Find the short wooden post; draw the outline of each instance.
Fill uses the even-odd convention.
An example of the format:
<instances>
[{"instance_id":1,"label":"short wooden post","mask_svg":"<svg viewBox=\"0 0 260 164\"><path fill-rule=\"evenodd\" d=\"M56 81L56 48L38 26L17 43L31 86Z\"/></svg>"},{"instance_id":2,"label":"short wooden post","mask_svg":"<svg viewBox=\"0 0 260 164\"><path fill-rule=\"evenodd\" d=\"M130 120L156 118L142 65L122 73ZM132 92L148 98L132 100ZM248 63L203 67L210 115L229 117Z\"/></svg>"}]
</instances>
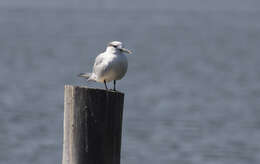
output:
<instances>
[{"instance_id":1,"label":"short wooden post","mask_svg":"<svg viewBox=\"0 0 260 164\"><path fill-rule=\"evenodd\" d=\"M83 87L66 85L65 87L64 110L64 129L63 152L63 157L62 164L120 164L121 138L124 95L123 93Z\"/></svg>"}]
</instances>

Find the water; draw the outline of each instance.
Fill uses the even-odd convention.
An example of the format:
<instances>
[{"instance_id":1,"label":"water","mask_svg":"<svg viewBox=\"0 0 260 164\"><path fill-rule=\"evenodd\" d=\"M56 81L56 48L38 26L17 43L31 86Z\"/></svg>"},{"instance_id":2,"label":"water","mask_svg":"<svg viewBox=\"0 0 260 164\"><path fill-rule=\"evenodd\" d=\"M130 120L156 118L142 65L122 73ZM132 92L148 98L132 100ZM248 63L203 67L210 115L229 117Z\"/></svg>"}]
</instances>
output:
<instances>
[{"instance_id":1,"label":"water","mask_svg":"<svg viewBox=\"0 0 260 164\"><path fill-rule=\"evenodd\" d=\"M9 4L1 1L2 6L0 12L0 104L1 108L0 113L0 164L22 164L35 163L39 164L54 163L61 163L63 123L63 88L65 84L86 85L85 81L76 77L77 73L90 71L96 55L104 50L106 43L112 40L119 40L124 41L126 47L133 50L134 54L128 56L129 62L129 70L126 77L118 83L118 89L126 93L123 130L122 149L122 164L129 164L143 163L148 164L170 164L174 163L183 164L258 164L260 160L260 109L260 69L259 65L260 59L260 23L259 19L260 13L256 10L259 6L259 2L253 1L236 6L228 5L224 6L222 11L220 3L190 6L180 5L174 8L167 7L166 2L159 4L157 8L150 5L146 8L144 2L136 9L125 1L127 10L123 10L119 5L112 6L106 5L101 10L96 3L85 9L80 7L80 0L77 6L63 5L58 5L58 1L48 1L42 6L29 1L27 3L15 5L15 1ZM90 83L92 87L105 87L101 84ZM176 6L174 0L171 5Z\"/></svg>"}]
</instances>

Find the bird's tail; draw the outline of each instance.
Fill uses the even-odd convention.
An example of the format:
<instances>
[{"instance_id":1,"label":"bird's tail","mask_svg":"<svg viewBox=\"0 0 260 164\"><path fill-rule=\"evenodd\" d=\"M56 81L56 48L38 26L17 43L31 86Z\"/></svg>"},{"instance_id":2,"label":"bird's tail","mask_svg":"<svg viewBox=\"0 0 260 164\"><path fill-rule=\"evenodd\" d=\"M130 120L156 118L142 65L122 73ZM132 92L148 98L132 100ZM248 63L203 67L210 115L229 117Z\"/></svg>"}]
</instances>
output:
<instances>
[{"instance_id":1,"label":"bird's tail","mask_svg":"<svg viewBox=\"0 0 260 164\"><path fill-rule=\"evenodd\" d=\"M95 81L91 78L90 78L92 74L93 73L81 73L77 75L79 76L77 77L82 77L87 79L87 81Z\"/></svg>"},{"instance_id":2,"label":"bird's tail","mask_svg":"<svg viewBox=\"0 0 260 164\"><path fill-rule=\"evenodd\" d=\"M79 76L77 77L82 77L88 79L91 75L91 73L81 73L77 75Z\"/></svg>"}]
</instances>

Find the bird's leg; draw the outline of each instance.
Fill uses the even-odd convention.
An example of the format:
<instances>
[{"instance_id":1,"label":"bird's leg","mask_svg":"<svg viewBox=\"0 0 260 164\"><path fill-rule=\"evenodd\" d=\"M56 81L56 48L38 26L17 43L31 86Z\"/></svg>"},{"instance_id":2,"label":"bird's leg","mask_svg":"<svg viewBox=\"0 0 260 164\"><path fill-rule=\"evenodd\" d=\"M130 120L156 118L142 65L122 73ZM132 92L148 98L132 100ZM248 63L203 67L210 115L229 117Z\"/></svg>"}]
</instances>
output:
<instances>
[{"instance_id":1,"label":"bird's leg","mask_svg":"<svg viewBox=\"0 0 260 164\"><path fill-rule=\"evenodd\" d=\"M106 90L108 90L106 83L106 80L104 80L104 82Z\"/></svg>"},{"instance_id":2,"label":"bird's leg","mask_svg":"<svg viewBox=\"0 0 260 164\"><path fill-rule=\"evenodd\" d=\"M114 80L114 86L113 90L116 91L116 80Z\"/></svg>"}]
</instances>

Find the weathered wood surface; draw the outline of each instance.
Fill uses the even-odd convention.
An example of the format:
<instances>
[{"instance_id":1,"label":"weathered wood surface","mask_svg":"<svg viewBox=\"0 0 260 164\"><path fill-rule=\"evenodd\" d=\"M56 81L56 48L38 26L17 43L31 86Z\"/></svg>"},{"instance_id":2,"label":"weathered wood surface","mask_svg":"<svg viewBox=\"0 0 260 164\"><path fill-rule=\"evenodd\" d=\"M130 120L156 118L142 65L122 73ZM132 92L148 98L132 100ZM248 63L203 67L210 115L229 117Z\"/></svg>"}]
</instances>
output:
<instances>
[{"instance_id":1,"label":"weathered wood surface","mask_svg":"<svg viewBox=\"0 0 260 164\"><path fill-rule=\"evenodd\" d=\"M65 85L64 110L64 129L63 152L63 157L62 164L120 164L121 139L123 106L124 98L124 94L119 92L109 91L84 87Z\"/></svg>"}]
</instances>

